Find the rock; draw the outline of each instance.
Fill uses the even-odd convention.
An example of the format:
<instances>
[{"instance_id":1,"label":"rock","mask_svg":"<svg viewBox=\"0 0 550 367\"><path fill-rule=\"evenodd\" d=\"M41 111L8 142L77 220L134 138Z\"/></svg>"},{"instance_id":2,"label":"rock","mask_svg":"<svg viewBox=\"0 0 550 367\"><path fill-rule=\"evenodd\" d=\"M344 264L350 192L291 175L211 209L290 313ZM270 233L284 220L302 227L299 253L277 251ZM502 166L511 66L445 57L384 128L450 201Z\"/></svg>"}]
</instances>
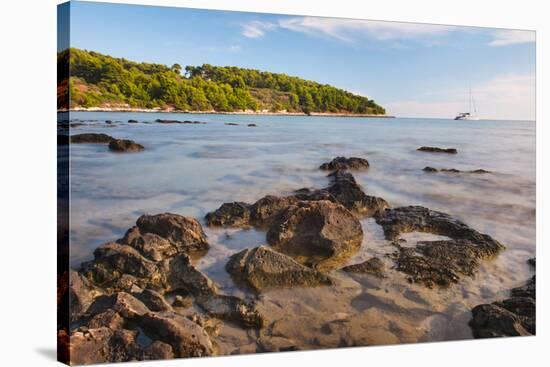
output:
<instances>
[{"instance_id":1,"label":"rock","mask_svg":"<svg viewBox=\"0 0 550 367\"><path fill-rule=\"evenodd\" d=\"M527 261L527 262L531 267L536 268L536 258L532 258Z\"/></svg>"},{"instance_id":2,"label":"rock","mask_svg":"<svg viewBox=\"0 0 550 367\"><path fill-rule=\"evenodd\" d=\"M188 253L194 251L203 251L209 248L206 236L200 224L196 219L175 214L167 213L153 215L142 215L137 221L137 225L141 233L153 233L166 239L176 246L178 253Z\"/></svg>"},{"instance_id":3,"label":"rock","mask_svg":"<svg viewBox=\"0 0 550 367\"><path fill-rule=\"evenodd\" d=\"M416 248L398 247L398 251L394 255L398 270L408 275L408 280L414 283L421 283L430 288L436 285L444 287L448 286L459 281L462 275L473 276L479 266L482 257L479 252L473 244L467 241L459 240L452 240L450 241L429 241L417 243Z\"/></svg>"},{"instance_id":4,"label":"rock","mask_svg":"<svg viewBox=\"0 0 550 367\"><path fill-rule=\"evenodd\" d=\"M178 248L168 240L154 233L141 233L139 227L135 226L128 230L123 238L118 240L117 243L126 244L136 249L144 256L153 261L157 262L167 258L175 256L178 252Z\"/></svg>"},{"instance_id":5,"label":"rock","mask_svg":"<svg viewBox=\"0 0 550 367\"><path fill-rule=\"evenodd\" d=\"M479 169L467 171L463 171L456 169L453 168L449 169L444 168L439 170L439 171L448 173L462 173L483 174L490 173L492 172L483 169ZM435 168L427 166L423 170L423 171L428 172L438 172L438 170Z\"/></svg>"},{"instance_id":6,"label":"rock","mask_svg":"<svg viewBox=\"0 0 550 367\"><path fill-rule=\"evenodd\" d=\"M106 327L102 327L94 329L88 329L74 332L70 337L69 353L71 365L95 364L100 363L129 361L135 359L140 353L140 348L136 341L137 331L123 330L118 330L114 331Z\"/></svg>"},{"instance_id":7,"label":"rock","mask_svg":"<svg viewBox=\"0 0 550 367\"><path fill-rule=\"evenodd\" d=\"M312 201L310 202L300 202L287 208L277 219L267 232L267 242L276 249L292 256L314 257L318 260L311 259L312 265L320 266L323 261L318 259L319 257L330 258L337 260L347 257L358 250L362 242L363 232L359 220L343 206L329 201Z\"/></svg>"},{"instance_id":8,"label":"rock","mask_svg":"<svg viewBox=\"0 0 550 367\"><path fill-rule=\"evenodd\" d=\"M119 292L112 295L104 295L96 298L92 305L90 307L88 311L89 314L94 315L100 314L108 311L109 309L115 311L124 318L129 319L138 318L151 311L142 302L133 296L125 292Z\"/></svg>"},{"instance_id":9,"label":"rock","mask_svg":"<svg viewBox=\"0 0 550 367\"><path fill-rule=\"evenodd\" d=\"M147 282L158 278L157 267L154 262L143 257L137 250L130 246L121 244L115 242L111 242L98 247L94 252L94 260L87 263L83 264L83 274L99 285L106 286L112 285L124 274L132 275L138 278L146 279Z\"/></svg>"},{"instance_id":10,"label":"rock","mask_svg":"<svg viewBox=\"0 0 550 367\"><path fill-rule=\"evenodd\" d=\"M384 263L378 257L373 257L361 263L347 266L342 269L347 272L356 273L371 274L382 278L385 268Z\"/></svg>"},{"instance_id":11,"label":"rock","mask_svg":"<svg viewBox=\"0 0 550 367\"><path fill-rule=\"evenodd\" d=\"M87 327L93 329L104 327L110 328L112 330L122 329L124 323L124 319L115 311L111 309L107 309L105 312L97 314L90 320Z\"/></svg>"},{"instance_id":12,"label":"rock","mask_svg":"<svg viewBox=\"0 0 550 367\"><path fill-rule=\"evenodd\" d=\"M328 189L314 190L307 188L303 188L295 191L293 196L299 200L308 201L312 201L327 200L333 202L338 203L335 197L326 190Z\"/></svg>"},{"instance_id":13,"label":"rock","mask_svg":"<svg viewBox=\"0 0 550 367\"><path fill-rule=\"evenodd\" d=\"M160 119L156 119L155 122L165 124L181 124L182 122L183 121L175 120L170 120Z\"/></svg>"},{"instance_id":14,"label":"rock","mask_svg":"<svg viewBox=\"0 0 550 367\"><path fill-rule=\"evenodd\" d=\"M355 157L345 158L347 157L336 157L331 161L327 163L323 163L319 168L323 170L347 170L345 169L357 170L366 169L370 167L369 163L366 159Z\"/></svg>"},{"instance_id":15,"label":"rock","mask_svg":"<svg viewBox=\"0 0 550 367\"><path fill-rule=\"evenodd\" d=\"M498 337L528 335L536 335L536 286L535 275L527 281L524 286L512 289L510 297L501 301L476 306L472 310L473 317L469 324L476 338ZM534 258L527 261L530 264L535 265L536 261Z\"/></svg>"},{"instance_id":16,"label":"rock","mask_svg":"<svg viewBox=\"0 0 550 367\"><path fill-rule=\"evenodd\" d=\"M114 122L111 120L105 120L105 123L107 124L111 124Z\"/></svg>"},{"instance_id":17,"label":"rock","mask_svg":"<svg viewBox=\"0 0 550 367\"><path fill-rule=\"evenodd\" d=\"M207 214L205 217L206 222L208 226L221 226L225 227L230 226L245 226L249 224L250 216L250 205L242 202L234 202L232 203L225 203L215 211Z\"/></svg>"},{"instance_id":18,"label":"rock","mask_svg":"<svg viewBox=\"0 0 550 367\"><path fill-rule=\"evenodd\" d=\"M213 296L197 297L196 300L198 303L210 316L219 318L225 320L234 322L245 328L262 328L264 325L264 319L253 304L250 304L234 296L220 295L218 294Z\"/></svg>"},{"instance_id":19,"label":"rock","mask_svg":"<svg viewBox=\"0 0 550 367\"><path fill-rule=\"evenodd\" d=\"M331 184L326 190L340 203L353 212L361 215L370 216L375 216L390 206L383 198L366 195L361 188L356 182L354 177L350 173L338 170L328 175L331 180Z\"/></svg>"},{"instance_id":20,"label":"rock","mask_svg":"<svg viewBox=\"0 0 550 367\"><path fill-rule=\"evenodd\" d=\"M192 265L189 257L185 255L179 255L171 260L169 267L169 271L167 278L170 290L184 290L196 296L213 296L217 291L217 286L212 280Z\"/></svg>"},{"instance_id":21,"label":"rock","mask_svg":"<svg viewBox=\"0 0 550 367\"><path fill-rule=\"evenodd\" d=\"M160 341L156 341L143 349L142 356L141 360L162 360L173 359L175 356L172 347L168 344Z\"/></svg>"},{"instance_id":22,"label":"rock","mask_svg":"<svg viewBox=\"0 0 550 367\"><path fill-rule=\"evenodd\" d=\"M90 133L87 133L83 134L79 134L70 136L70 142L73 143L109 143L114 140L114 138L106 134Z\"/></svg>"},{"instance_id":23,"label":"rock","mask_svg":"<svg viewBox=\"0 0 550 367\"><path fill-rule=\"evenodd\" d=\"M288 197L280 197L269 195L260 199L250 207L250 222L255 226L262 228L267 228L279 214L290 206L297 203L299 200L295 197L290 196Z\"/></svg>"},{"instance_id":24,"label":"rock","mask_svg":"<svg viewBox=\"0 0 550 367\"><path fill-rule=\"evenodd\" d=\"M138 121L133 119L130 119L126 122L131 123L138 123Z\"/></svg>"},{"instance_id":25,"label":"rock","mask_svg":"<svg viewBox=\"0 0 550 367\"><path fill-rule=\"evenodd\" d=\"M249 124L246 126L251 127L257 127L257 125L255 124Z\"/></svg>"},{"instance_id":26,"label":"rock","mask_svg":"<svg viewBox=\"0 0 550 367\"><path fill-rule=\"evenodd\" d=\"M457 154L457 149L453 148L443 148L435 147L423 146L417 149L419 151L436 153L440 153Z\"/></svg>"},{"instance_id":27,"label":"rock","mask_svg":"<svg viewBox=\"0 0 550 367\"><path fill-rule=\"evenodd\" d=\"M274 352L297 351L302 349L296 345L298 344L292 340L283 337L273 336L263 336L259 338L258 343L261 352Z\"/></svg>"},{"instance_id":28,"label":"rock","mask_svg":"<svg viewBox=\"0 0 550 367\"><path fill-rule=\"evenodd\" d=\"M225 125L232 126L239 126L239 124L237 123L225 123Z\"/></svg>"},{"instance_id":29,"label":"rock","mask_svg":"<svg viewBox=\"0 0 550 367\"><path fill-rule=\"evenodd\" d=\"M184 357L193 357L210 356L214 352L211 340L205 330L197 324L193 322L185 317L172 312L161 312L157 313L148 313L143 316L141 320L140 325L147 334L152 336L156 340L161 341L171 346L175 357L179 358Z\"/></svg>"},{"instance_id":30,"label":"rock","mask_svg":"<svg viewBox=\"0 0 550 367\"><path fill-rule=\"evenodd\" d=\"M384 213L376 218L377 223L382 226L386 239L394 241L397 250L394 255L398 270L407 274L409 281L422 283L430 288L434 285L445 286L458 282L462 275L473 276L479 266L481 260L494 256L504 249L503 245L488 235L479 233L462 222L445 213L435 211L419 206L410 206L391 209L386 209ZM418 242L415 247L402 247L397 241L401 233L414 232L416 231L435 234L450 237L452 240Z\"/></svg>"},{"instance_id":31,"label":"rock","mask_svg":"<svg viewBox=\"0 0 550 367\"><path fill-rule=\"evenodd\" d=\"M472 310L473 318L469 324L472 329L475 338L505 337L506 336L522 336L531 335L523 326L520 318L515 314L505 309L494 304L485 304L477 306Z\"/></svg>"},{"instance_id":32,"label":"rock","mask_svg":"<svg viewBox=\"0 0 550 367\"><path fill-rule=\"evenodd\" d=\"M69 281L68 292L66 292L66 298L61 301L61 303L69 303L70 317L71 321L74 321L86 312L96 296L101 296L102 292L94 286L84 277L73 270L70 270L69 275Z\"/></svg>"},{"instance_id":33,"label":"rock","mask_svg":"<svg viewBox=\"0 0 550 367\"><path fill-rule=\"evenodd\" d=\"M276 252L265 246L261 246L251 249L246 249L232 256L226 266L226 270L238 281L246 283L255 290L259 292L265 289L285 287L304 286L308 287L325 284L332 284L331 280L325 275L302 265L286 255Z\"/></svg>"},{"instance_id":34,"label":"rock","mask_svg":"<svg viewBox=\"0 0 550 367\"><path fill-rule=\"evenodd\" d=\"M115 139L111 141L110 141L108 146L111 151L120 152L138 152L144 150L143 146L131 140L123 139Z\"/></svg>"},{"instance_id":35,"label":"rock","mask_svg":"<svg viewBox=\"0 0 550 367\"><path fill-rule=\"evenodd\" d=\"M382 214L376 217L376 222L383 228L386 239L391 240L396 240L401 233L414 232L416 231L446 236L451 238L464 240L472 242L481 253L481 254L487 256L495 255L505 247L488 235L479 233L462 222L445 213L428 209L420 206L409 206L390 209L386 209Z\"/></svg>"},{"instance_id":36,"label":"rock","mask_svg":"<svg viewBox=\"0 0 550 367\"><path fill-rule=\"evenodd\" d=\"M133 293L131 294L142 302L152 311L158 312L161 311L172 311L172 308L161 294L151 289L146 289L138 293Z\"/></svg>"}]
</instances>

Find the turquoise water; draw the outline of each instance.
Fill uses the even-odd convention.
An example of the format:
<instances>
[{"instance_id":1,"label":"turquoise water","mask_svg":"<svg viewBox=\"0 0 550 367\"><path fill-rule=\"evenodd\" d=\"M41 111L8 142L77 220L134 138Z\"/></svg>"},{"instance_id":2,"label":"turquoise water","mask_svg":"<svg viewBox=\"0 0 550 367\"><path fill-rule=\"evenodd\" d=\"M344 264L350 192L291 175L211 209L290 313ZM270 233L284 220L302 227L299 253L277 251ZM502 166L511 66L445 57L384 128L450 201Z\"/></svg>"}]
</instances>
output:
<instances>
[{"instance_id":1,"label":"turquoise water","mask_svg":"<svg viewBox=\"0 0 550 367\"><path fill-rule=\"evenodd\" d=\"M291 336L305 348L314 348L307 336L319 332L313 327L327 321L327 315L339 312L365 324L387 319L387 323L378 327L386 332L363 342L364 332L358 332L358 345L470 338L469 309L479 303L497 300L512 287L522 284L531 274L525 260L535 255L535 123L522 121L461 121L429 119L395 119L277 116L170 114L162 113L71 113L71 119L83 125L71 129L71 134L94 132L135 140L146 148L141 153L119 154L110 152L105 145L71 144L71 264L76 267L83 261L91 258L93 250L102 243L119 238L144 213L172 212L202 219L206 213L229 201L252 202L268 194L283 195L301 187L325 187L328 181L318 165L337 156L355 156L367 158L372 166L368 171L353 173L368 194L383 197L393 206L420 205L452 214L479 231L489 234L506 245L507 249L496 260L483 264L478 275L448 290L428 290L407 283L402 275L392 269L387 280L359 279L336 272L335 276L342 278L342 285L330 290L285 290L273 292L262 299L262 305L274 318L286 298L298 317L309 315L303 338L299 335ZM223 269L228 256L244 248L264 244L266 234L253 230L227 230L205 228L213 249L196 264L217 281L227 293L239 293ZM382 256L391 270L391 261L386 256L394 250L384 239L380 227L371 219L362 219L365 236L362 249L354 262L373 255ZM431 174L421 171L426 166L466 170L485 169L493 173L479 175L442 173ZM457 148L459 153L455 155L418 152L417 148L424 145ZM402 308L409 308L411 290L422 296L425 301L414 306L425 311L409 316ZM207 124L153 124L156 118L201 121ZM239 343L228 342L227 353L239 344L246 344L246 335L240 339L229 332L228 340L239 339ZM289 320L282 313L279 317L290 325L300 320ZM322 309L324 304L329 311L316 313L312 309ZM394 334L396 322L402 330ZM126 123L130 119L141 121L136 124ZM327 340L321 347L332 346ZM229 121L240 126L228 126ZM258 127L247 127L252 122Z\"/></svg>"}]
</instances>

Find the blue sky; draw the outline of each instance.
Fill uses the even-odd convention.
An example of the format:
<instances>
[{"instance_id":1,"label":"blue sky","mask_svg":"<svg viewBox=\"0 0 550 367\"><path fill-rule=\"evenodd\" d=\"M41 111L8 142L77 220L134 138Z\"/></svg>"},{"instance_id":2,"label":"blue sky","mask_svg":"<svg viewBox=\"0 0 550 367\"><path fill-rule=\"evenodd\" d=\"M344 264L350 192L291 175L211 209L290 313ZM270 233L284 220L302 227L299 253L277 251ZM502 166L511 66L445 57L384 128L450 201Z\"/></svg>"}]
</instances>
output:
<instances>
[{"instance_id":1,"label":"blue sky","mask_svg":"<svg viewBox=\"0 0 550 367\"><path fill-rule=\"evenodd\" d=\"M71 2L71 46L134 60L167 64L196 65L207 63L218 65L232 65L284 73L337 86L355 93L366 95L386 107L391 115L415 117L452 117L468 108L468 91L471 86L479 114L483 118L535 120L535 32L525 31L327 18L280 15L86 2Z\"/></svg>"}]
</instances>

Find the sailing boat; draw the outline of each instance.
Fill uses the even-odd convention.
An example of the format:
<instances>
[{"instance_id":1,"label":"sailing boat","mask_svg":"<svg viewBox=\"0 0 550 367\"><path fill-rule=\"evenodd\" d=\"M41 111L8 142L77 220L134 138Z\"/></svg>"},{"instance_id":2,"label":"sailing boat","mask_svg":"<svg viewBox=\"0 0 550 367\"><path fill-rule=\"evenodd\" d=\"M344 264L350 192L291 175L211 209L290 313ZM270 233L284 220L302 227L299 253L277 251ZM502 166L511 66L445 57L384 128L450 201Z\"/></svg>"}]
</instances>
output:
<instances>
[{"instance_id":1,"label":"sailing boat","mask_svg":"<svg viewBox=\"0 0 550 367\"><path fill-rule=\"evenodd\" d=\"M469 112L463 112L458 114L454 119L455 120L479 120L479 118L477 115L476 107L475 106L475 102L472 97L471 89L470 87L469 96ZM472 114L472 104L473 106L474 111Z\"/></svg>"}]
</instances>

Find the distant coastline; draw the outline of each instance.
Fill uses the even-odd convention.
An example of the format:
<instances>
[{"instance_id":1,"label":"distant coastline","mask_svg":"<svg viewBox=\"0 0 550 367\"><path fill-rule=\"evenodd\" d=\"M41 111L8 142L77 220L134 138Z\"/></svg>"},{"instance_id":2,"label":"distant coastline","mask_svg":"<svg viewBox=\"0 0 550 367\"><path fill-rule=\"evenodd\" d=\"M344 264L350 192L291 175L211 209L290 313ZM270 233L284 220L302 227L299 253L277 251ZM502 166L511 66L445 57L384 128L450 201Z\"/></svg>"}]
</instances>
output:
<instances>
[{"instance_id":1,"label":"distant coastline","mask_svg":"<svg viewBox=\"0 0 550 367\"><path fill-rule=\"evenodd\" d=\"M193 114L216 115L257 115L280 116L307 116L330 117L347 117L370 118L395 118L395 116L378 114L341 113L321 112L312 112L308 114L301 112L294 112L280 111L276 112L264 111L254 111L250 110L242 111L194 111L170 109L156 109L117 107L88 107L90 108L76 107L78 108L64 109L58 109L58 113L75 112L118 112L159 113L176 113Z\"/></svg>"}]
</instances>

